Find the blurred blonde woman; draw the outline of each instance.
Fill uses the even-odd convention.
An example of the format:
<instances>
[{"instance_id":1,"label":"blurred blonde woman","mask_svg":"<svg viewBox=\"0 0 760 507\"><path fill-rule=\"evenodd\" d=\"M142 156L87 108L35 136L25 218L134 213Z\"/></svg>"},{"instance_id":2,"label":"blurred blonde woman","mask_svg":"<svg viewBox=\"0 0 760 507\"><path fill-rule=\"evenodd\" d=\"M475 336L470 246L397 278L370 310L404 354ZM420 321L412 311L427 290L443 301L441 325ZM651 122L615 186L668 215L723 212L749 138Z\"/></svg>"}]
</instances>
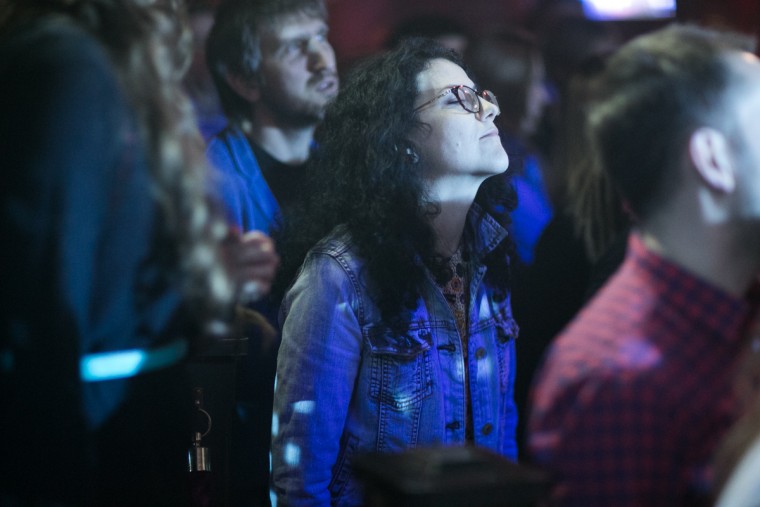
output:
<instances>
[{"instance_id":1,"label":"blurred blonde woman","mask_svg":"<svg viewBox=\"0 0 760 507\"><path fill-rule=\"evenodd\" d=\"M0 155L5 173L1 204L4 247L0 352L0 394L3 406L0 427L5 443L0 471L0 505L186 505L184 455L189 439L187 410L191 407L182 365L196 337L209 332L223 332L237 290L235 279L254 278L266 290L276 261L269 239L259 234L242 242L233 238L207 199L208 184L201 140L179 83L189 60L190 39L176 0L9 0L3 9L0 51Z\"/></svg>"}]
</instances>

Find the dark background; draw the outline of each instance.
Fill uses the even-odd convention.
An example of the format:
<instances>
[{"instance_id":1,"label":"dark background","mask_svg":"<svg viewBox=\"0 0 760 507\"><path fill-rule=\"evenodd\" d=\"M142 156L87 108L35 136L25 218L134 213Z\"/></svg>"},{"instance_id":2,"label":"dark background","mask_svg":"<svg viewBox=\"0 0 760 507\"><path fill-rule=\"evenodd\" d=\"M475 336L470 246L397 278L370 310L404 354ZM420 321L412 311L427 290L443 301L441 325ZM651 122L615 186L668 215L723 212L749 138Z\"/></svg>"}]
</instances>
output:
<instances>
[{"instance_id":1,"label":"dark background","mask_svg":"<svg viewBox=\"0 0 760 507\"><path fill-rule=\"evenodd\" d=\"M331 30L330 39L336 51L339 63L348 63L381 49L388 35L396 24L414 16L425 14L445 15L458 20L474 35L501 24L516 25L530 28L536 16L549 2L543 0L328 0ZM679 0L677 18L682 21L692 21L716 27L725 27L756 35L760 33L760 0ZM664 21L626 21L615 23L623 34L633 35L659 25Z\"/></svg>"}]
</instances>

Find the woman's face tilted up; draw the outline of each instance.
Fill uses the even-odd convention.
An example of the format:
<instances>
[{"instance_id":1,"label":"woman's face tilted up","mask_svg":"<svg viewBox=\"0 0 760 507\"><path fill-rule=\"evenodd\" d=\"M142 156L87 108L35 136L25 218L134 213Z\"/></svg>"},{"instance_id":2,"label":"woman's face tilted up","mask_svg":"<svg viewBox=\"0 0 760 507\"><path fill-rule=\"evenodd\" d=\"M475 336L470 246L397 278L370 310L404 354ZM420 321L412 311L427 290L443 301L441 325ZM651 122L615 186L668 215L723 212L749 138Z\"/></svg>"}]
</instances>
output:
<instances>
[{"instance_id":1,"label":"woman's face tilted up","mask_svg":"<svg viewBox=\"0 0 760 507\"><path fill-rule=\"evenodd\" d=\"M479 183L487 177L504 172L509 164L509 159L502 145L494 119L500 112L498 106L485 98L482 91L478 91L478 101L471 92L477 88L461 67L446 59L435 59L417 77L418 97L415 103L419 120L428 126L412 132L411 139L416 146L429 178L460 176L466 178L470 176ZM478 108L479 112L469 112L464 106ZM461 87L453 91L451 87Z\"/></svg>"}]
</instances>

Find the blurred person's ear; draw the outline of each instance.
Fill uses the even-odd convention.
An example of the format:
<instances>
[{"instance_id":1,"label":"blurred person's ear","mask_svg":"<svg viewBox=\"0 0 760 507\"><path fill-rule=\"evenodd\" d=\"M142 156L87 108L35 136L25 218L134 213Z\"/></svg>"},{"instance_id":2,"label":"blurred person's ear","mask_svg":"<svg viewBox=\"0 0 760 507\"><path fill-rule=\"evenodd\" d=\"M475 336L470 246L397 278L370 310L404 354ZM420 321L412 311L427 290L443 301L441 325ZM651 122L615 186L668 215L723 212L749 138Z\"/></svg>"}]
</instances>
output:
<instances>
[{"instance_id":1,"label":"blurred person's ear","mask_svg":"<svg viewBox=\"0 0 760 507\"><path fill-rule=\"evenodd\" d=\"M689 154L693 165L702 179L712 190L722 193L729 193L733 191L736 185L734 164L729 144L724 134L714 128L702 127L693 132L689 141Z\"/></svg>"},{"instance_id":2,"label":"blurred person's ear","mask_svg":"<svg viewBox=\"0 0 760 507\"><path fill-rule=\"evenodd\" d=\"M247 78L234 74L229 73L225 74L225 79L228 85L240 96L250 103L257 103L261 95L259 86L255 79Z\"/></svg>"}]
</instances>

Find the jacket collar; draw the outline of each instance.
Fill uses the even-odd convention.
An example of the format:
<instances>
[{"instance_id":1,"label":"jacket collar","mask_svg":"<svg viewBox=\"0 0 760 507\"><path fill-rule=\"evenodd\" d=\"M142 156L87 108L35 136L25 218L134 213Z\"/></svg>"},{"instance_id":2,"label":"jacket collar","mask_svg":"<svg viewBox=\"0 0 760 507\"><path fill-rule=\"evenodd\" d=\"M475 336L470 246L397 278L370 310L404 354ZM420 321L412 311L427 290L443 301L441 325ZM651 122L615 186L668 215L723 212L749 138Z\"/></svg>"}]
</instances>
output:
<instances>
[{"instance_id":1,"label":"jacket collar","mask_svg":"<svg viewBox=\"0 0 760 507\"><path fill-rule=\"evenodd\" d=\"M468 214L468 224L470 228L474 233L474 242L472 251L479 260L483 258L508 237L508 231L502 226L489 214L484 211L477 203L473 203Z\"/></svg>"}]
</instances>

